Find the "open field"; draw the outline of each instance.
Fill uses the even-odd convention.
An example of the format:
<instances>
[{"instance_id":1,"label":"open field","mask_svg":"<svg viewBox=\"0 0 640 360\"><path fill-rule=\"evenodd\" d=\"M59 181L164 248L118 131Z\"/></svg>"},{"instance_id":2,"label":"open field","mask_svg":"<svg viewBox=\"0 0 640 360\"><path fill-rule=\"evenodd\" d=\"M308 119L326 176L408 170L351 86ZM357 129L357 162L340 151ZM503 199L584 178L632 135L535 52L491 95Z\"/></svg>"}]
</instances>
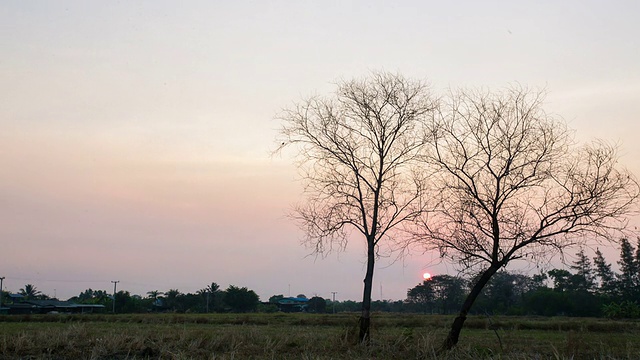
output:
<instances>
[{"instance_id":1,"label":"open field","mask_svg":"<svg viewBox=\"0 0 640 360\"><path fill-rule=\"evenodd\" d=\"M427 359L431 358L454 359L498 358L503 359L640 359L640 321L613 321L602 319L509 317L470 317L461 336L460 346L454 351L437 357L435 350L445 335L452 318L447 316L394 314L374 314L372 344L367 347L354 343L357 319L356 314L214 314L78 315L0 316L0 359L266 359Z\"/></svg>"}]
</instances>

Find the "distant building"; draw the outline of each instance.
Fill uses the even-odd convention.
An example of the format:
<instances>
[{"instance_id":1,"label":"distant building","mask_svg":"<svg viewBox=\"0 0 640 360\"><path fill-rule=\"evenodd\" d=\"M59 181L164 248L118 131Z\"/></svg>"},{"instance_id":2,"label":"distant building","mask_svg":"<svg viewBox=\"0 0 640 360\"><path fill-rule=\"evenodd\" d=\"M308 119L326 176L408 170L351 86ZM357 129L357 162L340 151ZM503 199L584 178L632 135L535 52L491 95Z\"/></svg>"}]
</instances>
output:
<instances>
[{"instance_id":1,"label":"distant building","mask_svg":"<svg viewBox=\"0 0 640 360\"><path fill-rule=\"evenodd\" d=\"M106 306L97 304L79 304L67 301L49 300L26 300L22 299L18 301L19 297L16 297L13 304L5 304L5 308L3 308L3 313L5 310L7 314L36 314L59 313L91 313L103 310Z\"/></svg>"},{"instance_id":2,"label":"distant building","mask_svg":"<svg viewBox=\"0 0 640 360\"><path fill-rule=\"evenodd\" d=\"M277 305L279 310L285 312L305 312L308 306L309 299L300 297L288 297L279 299Z\"/></svg>"},{"instance_id":3,"label":"distant building","mask_svg":"<svg viewBox=\"0 0 640 360\"><path fill-rule=\"evenodd\" d=\"M24 298L24 296L20 294L17 294L11 293L7 295L10 301L15 303L16 302L22 301Z\"/></svg>"}]
</instances>

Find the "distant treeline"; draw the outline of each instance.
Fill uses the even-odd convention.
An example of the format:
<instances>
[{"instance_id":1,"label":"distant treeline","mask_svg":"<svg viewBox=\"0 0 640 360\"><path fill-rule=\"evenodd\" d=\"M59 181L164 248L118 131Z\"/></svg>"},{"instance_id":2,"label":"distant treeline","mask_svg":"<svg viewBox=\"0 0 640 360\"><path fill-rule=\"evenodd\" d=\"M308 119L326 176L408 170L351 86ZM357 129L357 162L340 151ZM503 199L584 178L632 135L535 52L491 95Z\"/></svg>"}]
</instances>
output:
<instances>
[{"instance_id":1,"label":"distant treeline","mask_svg":"<svg viewBox=\"0 0 640 360\"><path fill-rule=\"evenodd\" d=\"M618 273L614 272L598 249L592 259L586 256L583 250L579 251L568 270L556 269L533 275L504 271L498 272L486 286L472 309L472 313L483 314L528 315L555 316L559 315L619 318L640 318L640 239L636 248L624 238L621 243ZM115 297L115 312L120 313L171 312L189 313L236 312L274 312L279 310L278 303L284 295L272 295L268 302L262 302L253 290L232 285L222 291L215 282L194 293L182 293L175 288L164 292L156 290L147 292L146 296L133 295L126 291L119 291ZM450 314L458 310L473 278L447 275L436 275L407 291L407 297L403 300L372 301L372 311L387 312ZM335 302L316 296L309 299L303 309L313 313L361 311L361 303L349 300ZM104 290L88 289L67 300L77 303L105 305L106 311L114 311L113 296ZM9 297L7 292L3 293L3 304L15 301L46 300L50 297L38 291L34 285L28 284L18 292L23 298ZM297 298L306 298L304 294L298 294Z\"/></svg>"},{"instance_id":2,"label":"distant treeline","mask_svg":"<svg viewBox=\"0 0 640 360\"><path fill-rule=\"evenodd\" d=\"M554 316L558 315L621 318L640 318L640 307L638 303L640 296L640 241L635 251L629 240L623 239L621 243L619 265L620 273L614 272L598 249L592 261L582 250L578 252L569 270L555 269L532 276L504 271L498 272L487 285L472 308L472 313ZM459 309L471 279L444 275L437 275L409 290L403 306L411 311L449 314Z\"/></svg>"}]
</instances>

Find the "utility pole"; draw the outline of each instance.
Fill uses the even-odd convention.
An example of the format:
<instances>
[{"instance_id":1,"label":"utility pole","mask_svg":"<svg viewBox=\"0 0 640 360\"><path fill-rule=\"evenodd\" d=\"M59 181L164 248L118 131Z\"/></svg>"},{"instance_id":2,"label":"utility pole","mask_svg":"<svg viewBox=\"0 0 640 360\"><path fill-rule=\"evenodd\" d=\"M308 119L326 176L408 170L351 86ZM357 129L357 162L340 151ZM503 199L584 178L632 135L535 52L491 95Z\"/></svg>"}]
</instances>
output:
<instances>
[{"instance_id":1,"label":"utility pole","mask_svg":"<svg viewBox=\"0 0 640 360\"><path fill-rule=\"evenodd\" d=\"M117 283L119 283L119 281L112 281L110 282L114 284L113 299L113 312L115 315L115 309L116 297L116 293Z\"/></svg>"},{"instance_id":2,"label":"utility pole","mask_svg":"<svg viewBox=\"0 0 640 360\"><path fill-rule=\"evenodd\" d=\"M1 277L0 278L0 308L2 305L2 301L3 299L2 300L3 295L2 290L3 292L3 280L6 278L3 276Z\"/></svg>"},{"instance_id":3,"label":"utility pole","mask_svg":"<svg viewBox=\"0 0 640 360\"><path fill-rule=\"evenodd\" d=\"M334 315L336 311L335 310L335 299L337 292L331 292L332 294L332 298L333 310Z\"/></svg>"}]
</instances>

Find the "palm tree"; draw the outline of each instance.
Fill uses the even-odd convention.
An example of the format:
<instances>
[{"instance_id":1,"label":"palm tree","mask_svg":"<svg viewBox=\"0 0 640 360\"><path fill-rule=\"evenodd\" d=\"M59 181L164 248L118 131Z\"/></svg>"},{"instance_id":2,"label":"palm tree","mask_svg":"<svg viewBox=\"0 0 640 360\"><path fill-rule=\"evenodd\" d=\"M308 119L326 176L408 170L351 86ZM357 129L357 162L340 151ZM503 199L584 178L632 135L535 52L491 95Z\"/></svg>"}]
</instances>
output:
<instances>
[{"instance_id":1,"label":"palm tree","mask_svg":"<svg viewBox=\"0 0 640 360\"><path fill-rule=\"evenodd\" d=\"M19 289L19 294L24 296L27 299L33 299L42 295L42 292L38 290L37 289L34 285L30 284L26 284L24 288Z\"/></svg>"},{"instance_id":2,"label":"palm tree","mask_svg":"<svg viewBox=\"0 0 640 360\"><path fill-rule=\"evenodd\" d=\"M111 295L104 290L94 290L93 294L93 298L96 299L96 303L101 304L105 304L107 300L111 298Z\"/></svg>"},{"instance_id":3,"label":"palm tree","mask_svg":"<svg viewBox=\"0 0 640 360\"><path fill-rule=\"evenodd\" d=\"M217 283L213 282L212 281L211 285L207 286L205 289L206 291L210 293L214 293L218 291L219 289L219 285Z\"/></svg>"},{"instance_id":4,"label":"palm tree","mask_svg":"<svg viewBox=\"0 0 640 360\"><path fill-rule=\"evenodd\" d=\"M147 293L148 297L154 300L155 302L160 295L165 294L162 292L157 290L153 290L148 292Z\"/></svg>"},{"instance_id":5,"label":"palm tree","mask_svg":"<svg viewBox=\"0 0 640 360\"><path fill-rule=\"evenodd\" d=\"M166 299L166 306L169 308L173 311L175 311L178 304L178 298L181 294L179 290L177 289L171 289L166 292L165 291Z\"/></svg>"},{"instance_id":6,"label":"palm tree","mask_svg":"<svg viewBox=\"0 0 640 360\"><path fill-rule=\"evenodd\" d=\"M217 283L213 282L210 285L203 289L199 290L199 294L205 296L206 301L205 310L208 314L209 310L209 305L211 301L215 304L216 293L219 289L219 285Z\"/></svg>"},{"instance_id":7,"label":"palm tree","mask_svg":"<svg viewBox=\"0 0 640 360\"><path fill-rule=\"evenodd\" d=\"M153 300L152 305L152 307L161 307L163 306L162 301L158 299L164 293L158 290L154 290L147 292L148 298Z\"/></svg>"}]
</instances>

